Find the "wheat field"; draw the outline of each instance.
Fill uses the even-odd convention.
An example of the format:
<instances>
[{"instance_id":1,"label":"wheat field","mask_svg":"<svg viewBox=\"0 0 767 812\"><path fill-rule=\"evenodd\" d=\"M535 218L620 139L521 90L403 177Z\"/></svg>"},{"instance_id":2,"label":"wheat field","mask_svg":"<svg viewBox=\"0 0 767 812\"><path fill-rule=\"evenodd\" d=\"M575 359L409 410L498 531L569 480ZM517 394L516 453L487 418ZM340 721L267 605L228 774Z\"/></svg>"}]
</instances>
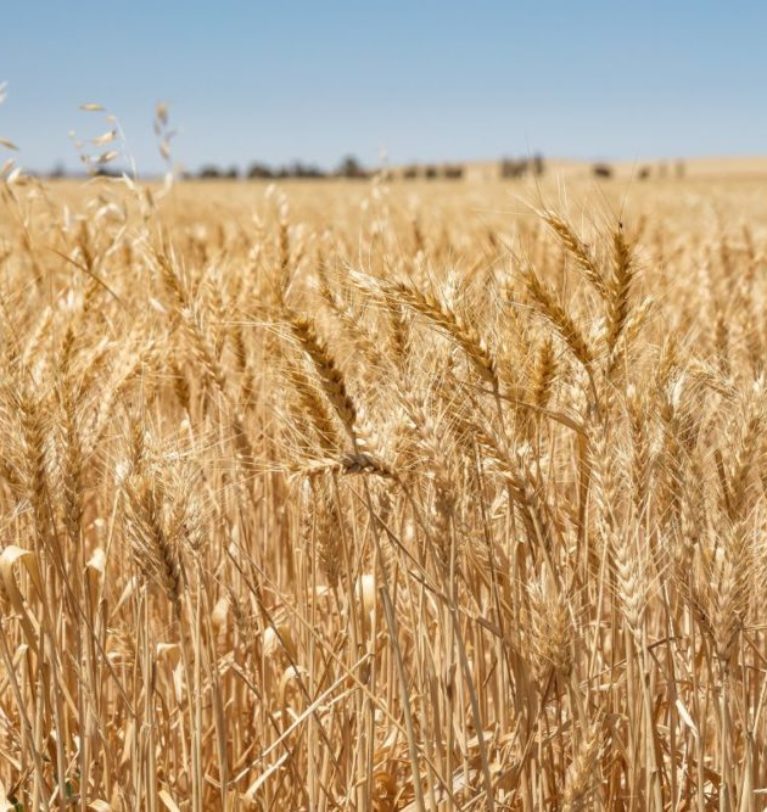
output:
<instances>
[{"instance_id":1,"label":"wheat field","mask_svg":"<svg viewBox=\"0 0 767 812\"><path fill-rule=\"evenodd\" d=\"M766 456L767 210L764 181L741 178L525 184L395 182L181 183L168 190L116 180L47 184L17 177L0 185L0 506L0 796L5 809L320 810L763 809L767 803Z\"/></svg>"}]
</instances>

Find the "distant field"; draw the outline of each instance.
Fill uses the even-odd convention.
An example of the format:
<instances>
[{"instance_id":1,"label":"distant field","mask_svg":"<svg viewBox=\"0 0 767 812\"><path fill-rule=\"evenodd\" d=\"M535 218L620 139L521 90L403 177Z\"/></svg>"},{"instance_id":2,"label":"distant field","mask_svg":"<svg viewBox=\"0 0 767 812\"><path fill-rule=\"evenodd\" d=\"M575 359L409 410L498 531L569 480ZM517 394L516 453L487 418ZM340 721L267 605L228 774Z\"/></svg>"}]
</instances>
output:
<instances>
[{"instance_id":1,"label":"distant field","mask_svg":"<svg viewBox=\"0 0 767 812\"><path fill-rule=\"evenodd\" d=\"M0 184L0 385L2 546L0 556L0 785L14 808L371 810L462 809L759 809L767 786L767 602L767 501L767 159L685 162L685 176L636 180L632 165L619 165L612 180L595 180L586 165L555 165L537 181L452 181L196 182L134 188L112 181Z\"/></svg>"}]
</instances>

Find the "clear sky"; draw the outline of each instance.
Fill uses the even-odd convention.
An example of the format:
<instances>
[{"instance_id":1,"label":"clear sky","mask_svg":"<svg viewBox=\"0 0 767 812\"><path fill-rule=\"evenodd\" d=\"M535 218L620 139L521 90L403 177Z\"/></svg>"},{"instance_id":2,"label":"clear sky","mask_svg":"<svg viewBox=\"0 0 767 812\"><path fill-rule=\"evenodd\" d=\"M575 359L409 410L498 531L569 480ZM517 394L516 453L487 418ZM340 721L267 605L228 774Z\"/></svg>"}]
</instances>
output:
<instances>
[{"instance_id":1,"label":"clear sky","mask_svg":"<svg viewBox=\"0 0 767 812\"><path fill-rule=\"evenodd\" d=\"M174 158L192 170L207 162L245 167L252 159L274 164L300 159L332 168L346 152L374 165L384 147L391 163L488 158L541 151L547 156L609 159L767 153L767 2L693 0L541 0L526 2L430 0L351 1L139 0L7 0L0 4L0 81L8 81L7 101L0 107L0 135L21 147L17 160L30 169L47 170L60 161L73 168L79 164L67 132L93 137L105 129L98 115L77 110L82 102L99 102L119 116L140 171L153 172L162 166L151 125L154 103L168 100L172 124L180 131L173 148Z\"/></svg>"}]
</instances>

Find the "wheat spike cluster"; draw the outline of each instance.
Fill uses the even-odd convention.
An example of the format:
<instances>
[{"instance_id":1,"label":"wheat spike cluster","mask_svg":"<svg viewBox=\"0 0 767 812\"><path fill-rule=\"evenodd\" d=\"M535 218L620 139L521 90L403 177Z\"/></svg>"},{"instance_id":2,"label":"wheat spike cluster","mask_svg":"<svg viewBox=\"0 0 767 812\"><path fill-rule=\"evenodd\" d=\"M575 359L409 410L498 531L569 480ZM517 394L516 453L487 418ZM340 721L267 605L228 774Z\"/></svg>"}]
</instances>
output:
<instances>
[{"instance_id":1,"label":"wheat spike cluster","mask_svg":"<svg viewBox=\"0 0 767 812\"><path fill-rule=\"evenodd\" d=\"M181 810L758 810L767 804L767 439L767 203L756 181L654 181L631 187L530 185L522 199L500 183L356 181L217 184L181 183L165 189L124 179L51 183L15 176L0 181L0 804L4 809Z\"/></svg>"}]
</instances>

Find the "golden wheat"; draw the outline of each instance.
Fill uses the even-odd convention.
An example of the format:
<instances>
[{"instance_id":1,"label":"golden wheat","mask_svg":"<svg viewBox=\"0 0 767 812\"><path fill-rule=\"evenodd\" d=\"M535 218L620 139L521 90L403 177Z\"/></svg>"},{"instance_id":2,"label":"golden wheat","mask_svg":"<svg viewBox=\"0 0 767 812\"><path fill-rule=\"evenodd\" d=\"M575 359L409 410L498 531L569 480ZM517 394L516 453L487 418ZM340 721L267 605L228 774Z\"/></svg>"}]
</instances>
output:
<instances>
[{"instance_id":1,"label":"golden wheat","mask_svg":"<svg viewBox=\"0 0 767 812\"><path fill-rule=\"evenodd\" d=\"M643 185L619 200L575 184L568 197L583 204L556 212L553 186L529 187L536 209L514 213L507 186L470 184L286 183L282 188L181 184L167 192L113 180L47 185L17 174L0 184L0 387L2 543L0 567L0 795L7 808L392 810L483 809L762 809L767 777L765 546L767 478L764 369L767 236L763 190L752 181ZM723 219L711 228L711 201Z\"/></svg>"}]
</instances>

